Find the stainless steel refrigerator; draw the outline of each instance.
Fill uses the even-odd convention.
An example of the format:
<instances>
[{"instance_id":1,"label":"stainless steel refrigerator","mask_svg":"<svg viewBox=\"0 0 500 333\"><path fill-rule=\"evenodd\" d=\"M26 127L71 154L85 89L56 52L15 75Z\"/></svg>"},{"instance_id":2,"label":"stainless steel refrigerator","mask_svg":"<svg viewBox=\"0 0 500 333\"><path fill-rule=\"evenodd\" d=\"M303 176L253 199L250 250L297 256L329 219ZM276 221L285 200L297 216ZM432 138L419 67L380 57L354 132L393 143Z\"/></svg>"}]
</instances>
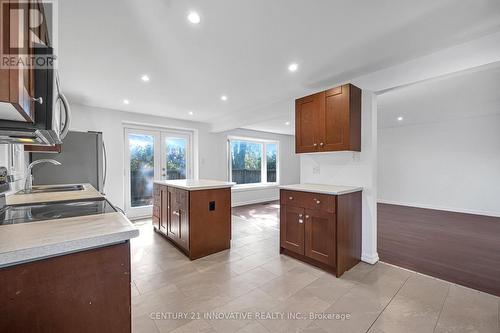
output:
<instances>
[{"instance_id":1,"label":"stainless steel refrigerator","mask_svg":"<svg viewBox=\"0 0 500 333\"><path fill-rule=\"evenodd\" d=\"M105 146L101 132L85 132L69 131L63 142L61 153L56 154L38 153L31 153L30 158L31 162L36 160L49 158L60 162L61 166L56 166L48 164L43 164L35 166L32 171L34 185L60 184L89 183L93 185L99 192L104 193L104 188L106 180L107 166Z\"/></svg>"}]
</instances>

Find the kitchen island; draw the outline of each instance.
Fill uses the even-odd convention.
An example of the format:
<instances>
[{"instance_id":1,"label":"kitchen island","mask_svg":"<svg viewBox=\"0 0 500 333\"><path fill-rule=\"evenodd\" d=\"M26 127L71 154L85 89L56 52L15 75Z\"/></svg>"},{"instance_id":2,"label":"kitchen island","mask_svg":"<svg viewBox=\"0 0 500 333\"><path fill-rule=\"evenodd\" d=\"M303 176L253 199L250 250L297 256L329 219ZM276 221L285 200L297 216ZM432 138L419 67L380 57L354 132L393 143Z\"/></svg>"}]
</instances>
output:
<instances>
[{"instance_id":1,"label":"kitchen island","mask_svg":"<svg viewBox=\"0 0 500 333\"><path fill-rule=\"evenodd\" d=\"M10 195L5 202L11 204L4 208L3 219L0 225L0 298L0 332L131 332L130 257L130 239L138 236L139 232L125 216L117 211L90 184L84 184L84 191L52 192ZM77 216L79 208L85 210L84 216Z\"/></svg>"},{"instance_id":2,"label":"kitchen island","mask_svg":"<svg viewBox=\"0 0 500 333\"><path fill-rule=\"evenodd\" d=\"M324 269L333 273L338 277L358 263L361 256L362 204L362 187L350 186L341 186L317 184L296 184L294 185L280 186L280 252Z\"/></svg>"},{"instance_id":3,"label":"kitchen island","mask_svg":"<svg viewBox=\"0 0 500 333\"><path fill-rule=\"evenodd\" d=\"M213 180L172 180L168 181L155 181L154 188L153 223L154 230L165 236L168 240L192 260L225 250L230 248L231 230L231 188L235 183Z\"/></svg>"}]
</instances>

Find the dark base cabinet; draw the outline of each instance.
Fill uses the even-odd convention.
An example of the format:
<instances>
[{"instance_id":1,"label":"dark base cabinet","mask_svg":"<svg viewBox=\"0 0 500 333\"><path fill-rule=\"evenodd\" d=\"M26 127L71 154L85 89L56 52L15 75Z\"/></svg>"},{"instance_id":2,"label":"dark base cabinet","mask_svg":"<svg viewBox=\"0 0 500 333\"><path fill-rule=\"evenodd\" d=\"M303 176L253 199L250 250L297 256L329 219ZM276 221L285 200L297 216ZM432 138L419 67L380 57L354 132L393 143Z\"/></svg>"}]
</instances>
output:
<instances>
[{"instance_id":1,"label":"dark base cabinet","mask_svg":"<svg viewBox=\"0 0 500 333\"><path fill-rule=\"evenodd\" d=\"M207 256L230 248L231 230L231 188L197 190L190 191L160 184L154 184L153 228L166 238L192 260Z\"/></svg>"},{"instance_id":2,"label":"dark base cabinet","mask_svg":"<svg viewBox=\"0 0 500 333\"><path fill-rule=\"evenodd\" d=\"M297 191L281 190L280 199L281 203L280 220L280 252L319 267L333 273L338 277L358 263L361 256L361 234L362 192L356 192L337 196Z\"/></svg>"},{"instance_id":3,"label":"dark base cabinet","mask_svg":"<svg viewBox=\"0 0 500 333\"><path fill-rule=\"evenodd\" d=\"M130 246L128 242L119 244L36 261L0 269L0 332L20 333L29 332L65 333L70 332L131 332Z\"/></svg>"}]
</instances>

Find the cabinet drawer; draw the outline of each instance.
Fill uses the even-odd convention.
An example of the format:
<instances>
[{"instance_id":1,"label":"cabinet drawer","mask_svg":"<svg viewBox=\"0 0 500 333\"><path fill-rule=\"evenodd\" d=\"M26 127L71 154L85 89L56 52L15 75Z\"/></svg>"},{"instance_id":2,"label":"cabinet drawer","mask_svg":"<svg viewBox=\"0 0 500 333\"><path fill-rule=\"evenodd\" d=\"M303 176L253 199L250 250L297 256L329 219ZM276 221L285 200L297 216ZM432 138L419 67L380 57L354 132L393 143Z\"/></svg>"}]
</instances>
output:
<instances>
[{"instance_id":1,"label":"cabinet drawer","mask_svg":"<svg viewBox=\"0 0 500 333\"><path fill-rule=\"evenodd\" d=\"M154 184L154 196L156 196L160 194L161 189L161 185L157 184Z\"/></svg>"},{"instance_id":2,"label":"cabinet drawer","mask_svg":"<svg viewBox=\"0 0 500 333\"><path fill-rule=\"evenodd\" d=\"M315 209L333 213L335 212L335 196L322 194L295 191L281 190L281 204L291 206L300 207L308 209Z\"/></svg>"},{"instance_id":3,"label":"cabinet drawer","mask_svg":"<svg viewBox=\"0 0 500 333\"><path fill-rule=\"evenodd\" d=\"M181 209L186 210L188 209L188 199L189 199L188 195L188 191L180 189L169 187L169 192L171 197L171 201L172 205L176 205L177 207Z\"/></svg>"}]
</instances>

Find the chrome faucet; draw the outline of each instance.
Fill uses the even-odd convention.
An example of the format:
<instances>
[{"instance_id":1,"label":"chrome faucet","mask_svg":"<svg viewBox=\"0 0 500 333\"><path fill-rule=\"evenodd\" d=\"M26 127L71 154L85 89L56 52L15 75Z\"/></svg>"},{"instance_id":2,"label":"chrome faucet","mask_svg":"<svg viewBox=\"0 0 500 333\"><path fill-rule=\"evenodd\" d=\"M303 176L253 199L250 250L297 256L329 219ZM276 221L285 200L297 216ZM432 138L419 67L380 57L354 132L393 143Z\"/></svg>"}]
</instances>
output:
<instances>
[{"instance_id":1,"label":"chrome faucet","mask_svg":"<svg viewBox=\"0 0 500 333\"><path fill-rule=\"evenodd\" d=\"M55 160L51 159L39 159L41 160L32 161L27 168L25 185L24 189L24 193L30 193L32 190L32 183L33 179L32 174L32 168L37 165L43 163L51 163L54 165L61 165L61 163Z\"/></svg>"}]
</instances>

